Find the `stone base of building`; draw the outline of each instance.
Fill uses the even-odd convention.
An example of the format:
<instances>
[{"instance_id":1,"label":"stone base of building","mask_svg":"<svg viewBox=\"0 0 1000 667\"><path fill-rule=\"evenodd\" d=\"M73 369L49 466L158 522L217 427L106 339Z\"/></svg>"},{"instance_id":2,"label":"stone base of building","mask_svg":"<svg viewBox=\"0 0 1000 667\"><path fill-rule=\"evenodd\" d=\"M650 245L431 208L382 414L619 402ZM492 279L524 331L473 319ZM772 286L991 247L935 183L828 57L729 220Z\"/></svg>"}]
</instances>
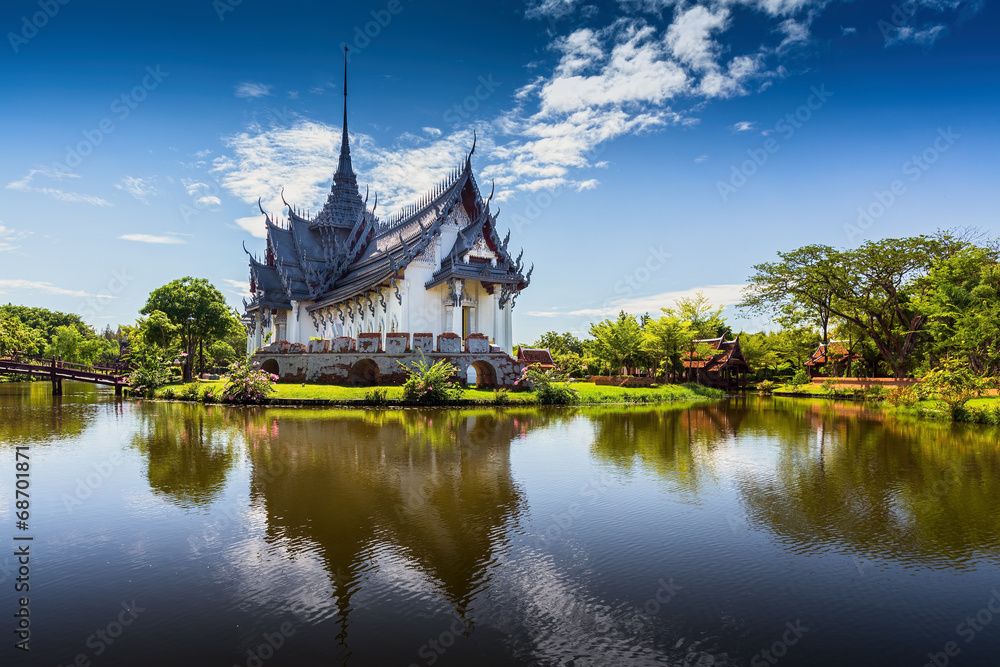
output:
<instances>
[{"instance_id":1,"label":"stone base of building","mask_svg":"<svg viewBox=\"0 0 1000 667\"><path fill-rule=\"evenodd\" d=\"M423 357L431 365L445 358L458 369L454 380L465 384L489 388L496 387L513 388L525 366L508 354L491 347L485 337L480 334L469 335L463 347L460 336L445 333L439 337L437 350L433 351L431 334L414 334L411 348L408 334L388 334L385 339L386 346L378 333L370 336L312 341L308 347L283 341L269 345L256 353L255 358L260 368L277 376L281 382L304 382L322 384L345 384L359 386L402 384L408 375L403 366L409 367Z\"/></svg>"}]
</instances>

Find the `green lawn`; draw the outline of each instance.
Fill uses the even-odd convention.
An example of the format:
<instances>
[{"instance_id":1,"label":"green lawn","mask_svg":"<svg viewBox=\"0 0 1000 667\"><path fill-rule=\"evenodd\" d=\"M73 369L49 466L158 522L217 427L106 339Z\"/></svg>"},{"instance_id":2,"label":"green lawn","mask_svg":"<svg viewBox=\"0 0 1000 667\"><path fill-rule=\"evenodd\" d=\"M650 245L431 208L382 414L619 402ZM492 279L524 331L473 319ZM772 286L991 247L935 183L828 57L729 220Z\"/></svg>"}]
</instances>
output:
<instances>
[{"instance_id":1,"label":"green lawn","mask_svg":"<svg viewBox=\"0 0 1000 667\"><path fill-rule=\"evenodd\" d=\"M686 401L719 398L723 395L721 391L693 385L664 385L651 388L625 388L606 386L597 386L591 383L577 382L570 385L580 394L580 404L611 403L651 403L671 401ZM271 397L281 399L301 399L339 401L362 400L372 388L331 385L278 383ZM210 390L216 395L221 394L226 380L212 381L198 381L187 385L171 384L156 391L157 397L165 397L172 394L173 398L181 398L184 391L191 391L190 385L196 385L202 394ZM465 388L460 399L480 401L485 403L494 401L494 390ZM509 391L508 396L509 402L517 404L533 404L537 402L534 393L525 391ZM388 400L402 400L402 386L385 386Z\"/></svg>"}]
</instances>

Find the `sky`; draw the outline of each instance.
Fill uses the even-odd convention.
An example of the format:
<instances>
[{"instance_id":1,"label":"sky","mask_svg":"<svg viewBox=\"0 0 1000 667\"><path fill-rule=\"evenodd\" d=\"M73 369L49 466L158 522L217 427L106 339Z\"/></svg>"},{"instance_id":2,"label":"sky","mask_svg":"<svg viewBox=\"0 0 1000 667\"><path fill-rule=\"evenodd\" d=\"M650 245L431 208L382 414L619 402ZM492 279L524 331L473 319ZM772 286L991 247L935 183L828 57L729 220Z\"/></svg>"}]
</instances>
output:
<instances>
[{"instance_id":1,"label":"sky","mask_svg":"<svg viewBox=\"0 0 1000 667\"><path fill-rule=\"evenodd\" d=\"M457 168L478 136L473 167L483 191L492 189L511 247L536 269L515 310L514 339L528 343L549 329L586 334L589 324L624 311L653 314L700 289L725 311L735 331L767 328L767 322L734 309L753 265L810 242L850 248L874 239L933 233L941 228L976 227L997 236L1000 79L1000 10L989 0L838 1L834 0L498 0L488 3L411 0L356 2L208 0L149 3L90 0L6 0L1 7L0 143L0 301L79 313L96 328L134 322L151 289L183 276L206 277L240 310L248 279L246 249L262 253L264 222L257 205L281 215L281 197L315 212L326 198L336 164L342 118L344 45L349 47L349 122L354 168L385 218Z\"/></svg>"}]
</instances>

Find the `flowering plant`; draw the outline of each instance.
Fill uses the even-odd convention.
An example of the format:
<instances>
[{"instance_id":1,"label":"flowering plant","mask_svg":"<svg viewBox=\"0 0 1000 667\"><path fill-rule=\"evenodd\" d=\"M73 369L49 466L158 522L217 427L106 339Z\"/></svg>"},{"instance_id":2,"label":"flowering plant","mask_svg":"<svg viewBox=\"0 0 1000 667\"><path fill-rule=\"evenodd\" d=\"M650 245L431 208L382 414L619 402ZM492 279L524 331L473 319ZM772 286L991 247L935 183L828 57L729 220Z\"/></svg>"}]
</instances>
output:
<instances>
[{"instance_id":1,"label":"flowering plant","mask_svg":"<svg viewBox=\"0 0 1000 667\"><path fill-rule=\"evenodd\" d=\"M229 379L223 391L222 400L227 403L250 404L261 404L265 402L268 395L274 391L273 385L279 380L278 376L256 368L250 357L229 365Z\"/></svg>"}]
</instances>

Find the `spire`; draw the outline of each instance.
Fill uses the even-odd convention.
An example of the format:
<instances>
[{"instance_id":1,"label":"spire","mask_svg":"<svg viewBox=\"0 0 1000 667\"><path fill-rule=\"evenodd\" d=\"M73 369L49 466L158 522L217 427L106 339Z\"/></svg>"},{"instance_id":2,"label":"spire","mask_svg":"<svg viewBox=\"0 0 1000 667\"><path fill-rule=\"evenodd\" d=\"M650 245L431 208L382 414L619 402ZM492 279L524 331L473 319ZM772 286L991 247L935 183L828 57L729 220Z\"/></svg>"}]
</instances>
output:
<instances>
[{"instance_id":1,"label":"spire","mask_svg":"<svg viewBox=\"0 0 1000 667\"><path fill-rule=\"evenodd\" d=\"M344 49L345 54L344 67L344 99L343 110L342 143L338 167L335 177L335 181L336 185L351 185L356 190L357 184L356 176L352 167L349 143L347 108L348 84L347 56L349 47L345 46Z\"/></svg>"},{"instance_id":2,"label":"spire","mask_svg":"<svg viewBox=\"0 0 1000 667\"><path fill-rule=\"evenodd\" d=\"M364 203L360 195L356 175L352 166L349 143L347 108L347 96L348 92L347 77L348 49L345 45L344 80L344 98L342 140L338 166L334 175L332 187L326 203L312 224L327 225L352 229L363 212Z\"/></svg>"}]
</instances>

